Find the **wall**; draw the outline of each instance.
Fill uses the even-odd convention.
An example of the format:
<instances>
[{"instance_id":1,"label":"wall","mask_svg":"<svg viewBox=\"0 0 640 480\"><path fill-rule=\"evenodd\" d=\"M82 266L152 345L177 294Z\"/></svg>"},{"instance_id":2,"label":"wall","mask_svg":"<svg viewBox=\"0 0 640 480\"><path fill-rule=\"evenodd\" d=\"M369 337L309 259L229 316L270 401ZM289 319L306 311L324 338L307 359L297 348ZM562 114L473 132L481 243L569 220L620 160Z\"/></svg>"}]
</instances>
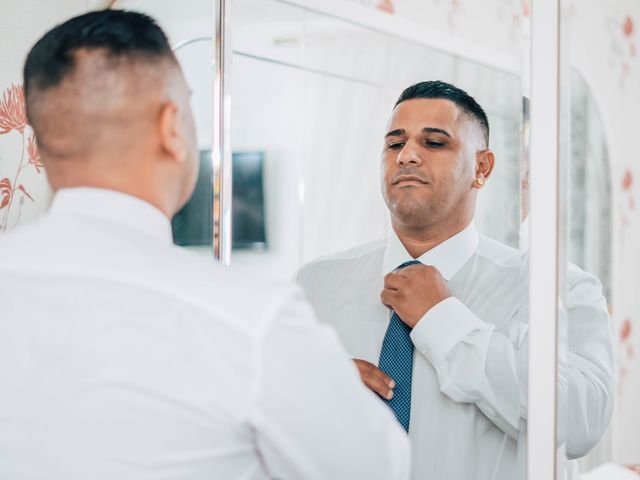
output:
<instances>
[{"instance_id":1,"label":"wall","mask_svg":"<svg viewBox=\"0 0 640 480\"><path fill-rule=\"evenodd\" d=\"M447 34L473 42L498 51L515 55L519 55L521 46L521 19L523 13L528 14L529 8L529 0L366 0L344 0L411 20L419 24L423 28Z\"/></svg>"},{"instance_id":2,"label":"wall","mask_svg":"<svg viewBox=\"0 0 640 480\"><path fill-rule=\"evenodd\" d=\"M36 145L31 129L26 123L22 93L22 68L25 57L29 49L44 32L61 21L87 10L106 6L107 1L93 0L60 0L53 2L46 2L34 0L4 0L2 7L2 42L4 48L0 49L0 135L0 233L7 231L43 212L48 206L51 197L51 193L46 182L46 175L40 163Z\"/></svg>"}]
</instances>

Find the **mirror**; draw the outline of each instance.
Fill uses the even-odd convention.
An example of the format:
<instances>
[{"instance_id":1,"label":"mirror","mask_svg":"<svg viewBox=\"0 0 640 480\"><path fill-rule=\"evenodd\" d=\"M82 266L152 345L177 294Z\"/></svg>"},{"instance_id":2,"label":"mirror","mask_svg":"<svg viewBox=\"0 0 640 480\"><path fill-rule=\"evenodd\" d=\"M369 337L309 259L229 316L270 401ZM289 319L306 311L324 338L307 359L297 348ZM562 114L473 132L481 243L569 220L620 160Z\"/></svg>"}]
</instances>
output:
<instances>
[{"instance_id":1,"label":"mirror","mask_svg":"<svg viewBox=\"0 0 640 480\"><path fill-rule=\"evenodd\" d=\"M583 78L577 71L573 70L570 86L571 108L570 125L571 133L569 179L568 214L568 260L570 273L574 265L594 275L602 285L602 290L609 312L611 308L612 217L611 198L611 174L608 150L603 121L594 97ZM607 429L608 421L602 418L602 425L598 426L596 420L592 420L593 428L602 430L600 440L579 462L581 471L589 471L601 464L611 460L611 431ZM581 337L584 327L576 331L569 329L567 349L575 344L585 342ZM605 392L613 398L615 391L610 386ZM613 368L605 374L610 377L613 386ZM607 324L602 328L611 329L611 325ZM572 452L566 452L570 458ZM598 348L592 344L591 349Z\"/></svg>"},{"instance_id":2,"label":"mirror","mask_svg":"<svg viewBox=\"0 0 640 480\"><path fill-rule=\"evenodd\" d=\"M459 332L449 354L436 358L416 347L412 352L415 384L411 391L409 434L419 455L415 468L417 477L467 479L471 470L479 478L511 479L523 472L526 458L525 425L527 362L526 269L520 258L521 80L518 46L519 12L501 5L497 13L502 37L481 47L468 38L462 42L454 32L427 32L410 16L413 10L425 23L433 20L423 6L413 6L402 15L400 2L375 8L348 2L311 2L236 0L230 4L231 69L225 78L232 102L227 132L231 139L233 171L233 235L232 264L249 264L285 281L296 275L321 322L331 324L355 360L384 365L384 338L393 316L380 299L383 284L382 255L386 239L396 238L381 191L381 156L395 102L407 86L427 80L443 80L469 92L486 111L491 130L490 143L497 165L479 196L477 210L448 238L460 234L461 247L447 247L450 252L432 260L447 275L448 286L468 321L453 313ZM359 258L369 247L376 258L359 280L339 273L315 276L301 268L320 257ZM449 11L440 12L444 20L461 24L488 14L483 8L471 7L465 16ZM240 210L254 227L250 241L239 241ZM223 178L213 172L213 183L203 182L203 197L215 195ZM210 69L212 55L201 49L199 68ZM472 150L467 175L474 184L476 150ZM209 71L203 72L196 85L213 85ZM207 114L200 114L198 124L214 130ZM206 132L201 136L202 149L214 148ZM168 26L183 19L164 14ZM435 344L442 344L449 330L444 328ZM199 212L210 218L209 208L195 209ZM496 45L508 45L507 51L496 51ZM238 162L250 159L244 171ZM475 228L465 228L473 216ZM407 392L404 382L395 392ZM196 111L207 106L195 101ZM398 15L389 13L397 5Z\"/></svg>"},{"instance_id":3,"label":"mirror","mask_svg":"<svg viewBox=\"0 0 640 480\"><path fill-rule=\"evenodd\" d=\"M567 279L565 290L568 320L559 340L560 364L558 368L580 373L581 380L568 384L566 412L559 412L560 421L566 421L566 426L558 424L558 430L566 432L566 443L561 443L567 478L578 478L578 469L587 480L635 478L632 472L640 458L637 427L640 423L636 409L638 382L628 374L634 370L634 339L631 335L635 296L626 285L633 284L637 272L631 265L635 256L629 243L634 220L633 173L626 159L635 148L627 116L637 101L629 84L636 63L634 22L631 11L610 11L592 1L578 5L564 5L561 16L561 27L566 33L561 38L563 87L559 101L564 107L561 125L562 168L567 172L566 221L561 228L567 240Z\"/></svg>"},{"instance_id":4,"label":"mirror","mask_svg":"<svg viewBox=\"0 0 640 480\"><path fill-rule=\"evenodd\" d=\"M409 435L414 445L414 478L481 479L521 479L526 465L527 269L518 250L520 230L520 181L522 94L519 57L499 67L482 59L497 58L491 54L474 58L429 42L409 26L415 23L343 1L340 9L314 2L234 0L232 17L233 44L231 132L234 151L261 153L265 160L265 196L267 247L264 251L232 251L232 264L257 265L286 281L295 274L320 321L332 326L358 365L385 366L385 339L393 320L380 299L386 258L394 257L386 239L395 237L381 191L381 158L389 121L400 93L408 86L426 80L440 80L454 84L474 96L487 113L491 130L490 146L495 153L496 167L479 195L474 224L483 237L480 248L466 253L466 233L449 258L456 266L444 274L458 307L469 315L468 331L460 333L446 358L434 358L416 346L413 355ZM451 313L448 320L462 328L464 314ZM443 345L450 328L444 328L433 341ZM395 380L392 361L388 373ZM406 390L394 389L394 398ZM413 9L424 13L424 6Z\"/></svg>"},{"instance_id":5,"label":"mirror","mask_svg":"<svg viewBox=\"0 0 640 480\"><path fill-rule=\"evenodd\" d=\"M231 133L234 150L262 152L265 157L265 199L269 249L258 252L234 251L233 263L260 264L282 278L290 278L301 265L318 257L387 236L389 226L386 209L379 192L379 163L381 139L394 103L402 89L423 79L442 79L473 92L488 112L492 130L492 146L500 162L490 187L482 197L476 222L480 231L508 245L517 246L519 225L519 169L520 81L517 73L498 70L430 47L419 42L384 33L343 18L338 18L293 5L289 2L236 0L233 5L233 36L234 48L231 87L233 98Z\"/></svg>"},{"instance_id":6,"label":"mirror","mask_svg":"<svg viewBox=\"0 0 640 480\"><path fill-rule=\"evenodd\" d=\"M523 87L527 81L525 46L529 3L494 2L488 6L441 2L432 9L418 2L236 0L227 2L230 66L223 80L215 76L215 42L213 2L194 1L176 6L169 2L122 0L114 6L147 11L167 29L194 92L193 106L198 125L202 166L198 192L173 225L176 242L210 255L217 225L214 209L219 208L220 190L232 184L231 264L249 264L283 280L299 279L320 320L332 325L353 357L379 365L390 312L380 301L383 277L354 289L354 277L335 270L325 280L300 268L322 257L342 260L357 257L369 248L378 253L394 232L381 192L381 151L396 99L408 85L427 80L442 80L468 91L486 111L491 129L490 144L497 165L479 195L474 221L487 253L463 263L446 283L473 320L443 358L430 357L426 351L414 351L415 388L411 403L412 425L410 432L422 476L437 478L490 478L523 478L527 459L528 263L520 260L529 248L521 189L526 176L528 122L523 112ZM582 137L588 132L589 142L573 140L569 199L580 215L571 216L569 259L600 278L606 289L613 289L612 270L613 245L606 233L614 219L607 215L611 185L605 181L609 154L595 105L577 74L572 85L571 132ZM222 125L231 142L228 157L217 159L232 169L228 179L216 172L214 109L216 81L224 81L231 99L230 116ZM437 344L442 344L460 317L455 314ZM585 469L604 458L593 455L579 460ZM570 450L564 433L559 444ZM568 327L569 345L574 331ZM351 248L366 244L365 250Z\"/></svg>"},{"instance_id":7,"label":"mirror","mask_svg":"<svg viewBox=\"0 0 640 480\"><path fill-rule=\"evenodd\" d=\"M154 18L165 31L192 91L191 107L195 119L200 155L200 171L194 195L187 205L174 217L172 224L174 243L192 249L206 255L212 255L213 249L214 217L213 207L214 185L212 181L214 165L213 156L214 137L213 132L214 105L215 53L214 49L215 25L214 2L206 0L190 0L187 7L168 0L116 0L111 8L134 10L146 13Z\"/></svg>"}]
</instances>

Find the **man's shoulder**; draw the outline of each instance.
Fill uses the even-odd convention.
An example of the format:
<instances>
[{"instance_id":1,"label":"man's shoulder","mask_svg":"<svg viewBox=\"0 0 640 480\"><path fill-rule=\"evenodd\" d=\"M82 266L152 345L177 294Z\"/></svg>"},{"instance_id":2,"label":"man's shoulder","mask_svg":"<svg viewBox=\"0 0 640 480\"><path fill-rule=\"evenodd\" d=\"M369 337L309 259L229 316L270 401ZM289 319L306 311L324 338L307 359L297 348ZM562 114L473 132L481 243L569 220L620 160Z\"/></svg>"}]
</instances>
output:
<instances>
[{"instance_id":1,"label":"man's shoulder","mask_svg":"<svg viewBox=\"0 0 640 480\"><path fill-rule=\"evenodd\" d=\"M380 239L375 241L370 242L356 246L337 252L320 257L306 264L305 266L317 265L325 263L334 263L356 261L364 257L374 256L382 253L386 245L387 241L386 239Z\"/></svg>"},{"instance_id":2,"label":"man's shoulder","mask_svg":"<svg viewBox=\"0 0 640 480\"><path fill-rule=\"evenodd\" d=\"M484 235L480 235L477 251L477 255L487 261L499 267L520 269L525 263L525 254L516 248L507 245Z\"/></svg>"},{"instance_id":3,"label":"man's shoulder","mask_svg":"<svg viewBox=\"0 0 640 480\"><path fill-rule=\"evenodd\" d=\"M176 278L166 279L174 288L178 288L187 295L204 303L218 307L224 305L234 310L246 312L257 310L264 311L269 309L269 305L276 306L283 303L287 298L296 295L296 288L292 283L275 278L264 272L250 266L226 266L217 262L210 256L204 256L181 247L173 246L167 253L166 264L166 273L174 272L178 274Z\"/></svg>"},{"instance_id":4,"label":"man's shoulder","mask_svg":"<svg viewBox=\"0 0 640 480\"><path fill-rule=\"evenodd\" d=\"M5 245L18 244L27 239L33 238L38 235L38 231L43 227L43 222L44 216L40 216L31 221L15 226L13 229L1 234L0 235L0 245ZM5 254L7 250L3 250Z\"/></svg>"},{"instance_id":5,"label":"man's shoulder","mask_svg":"<svg viewBox=\"0 0 640 480\"><path fill-rule=\"evenodd\" d=\"M249 265L225 265L217 261L210 255L204 256L182 247L174 246L171 249L172 260L177 271L184 271L192 274L194 282L205 282L215 284L218 288L227 287L233 288L240 287L246 289L257 289L262 291L279 290L287 287L289 283L273 276L266 272Z\"/></svg>"},{"instance_id":6,"label":"man's shoulder","mask_svg":"<svg viewBox=\"0 0 640 480\"><path fill-rule=\"evenodd\" d=\"M142 292L155 292L176 305L184 305L197 310L209 318L228 316L245 319L249 322L258 321L296 295L296 289L288 282L279 281L253 268L240 266L225 266L215 261L211 255L202 255L177 246L141 236L121 235L116 231L103 231L85 225L79 226L74 235L67 231L52 228L52 222L45 216L42 220L21 226L0 237L0 274L40 277L44 275L81 281L84 288L102 288L110 284L118 292L121 288L136 289Z\"/></svg>"},{"instance_id":7,"label":"man's shoulder","mask_svg":"<svg viewBox=\"0 0 640 480\"><path fill-rule=\"evenodd\" d=\"M381 261L387 243L387 239L381 239L320 257L305 264L296 274L297 279L318 273L321 273L328 269L332 270L344 268L350 269L362 263L370 262Z\"/></svg>"}]
</instances>

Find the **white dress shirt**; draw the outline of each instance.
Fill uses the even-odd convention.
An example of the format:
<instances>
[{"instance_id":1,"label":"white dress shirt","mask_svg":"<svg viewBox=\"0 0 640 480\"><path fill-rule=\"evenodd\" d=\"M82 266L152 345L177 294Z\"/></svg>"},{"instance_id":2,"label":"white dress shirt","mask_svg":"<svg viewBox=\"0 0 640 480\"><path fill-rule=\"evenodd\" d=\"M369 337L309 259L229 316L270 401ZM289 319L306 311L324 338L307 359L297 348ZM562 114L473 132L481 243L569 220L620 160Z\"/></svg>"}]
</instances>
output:
<instances>
[{"instance_id":1,"label":"white dress shirt","mask_svg":"<svg viewBox=\"0 0 640 480\"><path fill-rule=\"evenodd\" d=\"M447 282L453 296L432 307L412 330L411 337L415 347L414 356L410 429L413 451L413 479L480 480L513 480L522 476L526 458L528 289L527 259L525 254L482 236L471 225L417 259L424 264L436 266ZM334 326L352 357L378 364L382 343L390 318L390 312L380 301L384 275L412 258L393 233L387 241L380 241L317 260L304 267L297 275L320 320ZM573 456L584 455L599 439L610 418L613 393L613 363L610 325L599 282L589 274L572 267L569 276L569 317L580 334L571 335L577 363L561 366L559 386L571 406L569 427L561 438ZM585 337L591 339L587 345L580 342Z\"/></svg>"},{"instance_id":2,"label":"white dress shirt","mask_svg":"<svg viewBox=\"0 0 640 480\"><path fill-rule=\"evenodd\" d=\"M59 191L47 216L0 238L0 478L13 480L162 479L408 479L410 446L406 435L384 404L363 386L333 330L316 322L298 287L265 281L253 271L227 268L172 245L170 222L159 210L137 198L106 190L74 189Z\"/></svg>"}]
</instances>

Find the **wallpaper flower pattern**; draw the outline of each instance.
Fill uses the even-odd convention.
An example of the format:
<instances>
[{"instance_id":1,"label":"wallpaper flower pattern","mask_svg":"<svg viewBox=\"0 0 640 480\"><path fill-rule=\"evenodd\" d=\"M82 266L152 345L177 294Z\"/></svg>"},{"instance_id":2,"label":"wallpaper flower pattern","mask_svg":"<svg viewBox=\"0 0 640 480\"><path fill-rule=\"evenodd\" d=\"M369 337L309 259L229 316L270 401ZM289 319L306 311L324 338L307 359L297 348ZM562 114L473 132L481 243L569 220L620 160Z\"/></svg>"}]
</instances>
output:
<instances>
[{"instance_id":1,"label":"wallpaper flower pattern","mask_svg":"<svg viewBox=\"0 0 640 480\"><path fill-rule=\"evenodd\" d=\"M13 135L20 135L21 149L19 156L15 159L0 159L3 166L8 166L12 173L0 179L0 232L5 232L18 224L21 218L22 208L25 201L35 202L34 198L28 193L28 189L21 181L21 175L27 168L33 168L39 174L43 171L43 167L35 136L28 124L26 115L23 86L13 84L4 91L0 100L0 142L4 136ZM15 208L19 209L17 215L11 216L11 212Z\"/></svg>"},{"instance_id":2,"label":"wallpaper flower pattern","mask_svg":"<svg viewBox=\"0 0 640 480\"><path fill-rule=\"evenodd\" d=\"M631 169L627 168L622 177L620 184L620 198L621 204L619 205L620 217L620 230L621 234L619 238L620 243L624 241L626 231L630 224L630 220L634 217L636 204L635 201L633 189L634 183L634 178Z\"/></svg>"},{"instance_id":3,"label":"wallpaper flower pattern","mask_svg":"<svg viewBox=\"0 0 640 480\"><path fill-rule=\"evenodd\" d=\"M629 372L632 368L632 363L634 362L635 352L633 337L634 331L632 320L627 316L622 322L619 332L619 345L617 358L618 364L618 369L619 381L618 383L619 395L624 393L625 386L628 380Z\"/></svg>"},{"instance_id":4,"label":"wallpaper flower pattern","mask_svg":"<svg viewBox=\"0 0 640 480\"><path fill-rule=\"evenodd\" d=\"M393 0L380 0L376 6L377 9L388 13L393 14L394 12Z\"/></svg>"},{"instance_id":5,"label":"wallpaper flower pattern","mask_svg":"<svg viewBox=\"0 0 640 480\"><path fill-rule=\"evenodd\" d=\"M609 52L609 65L612 71L617 75L619 84L622 88L626 88L628 78L637 55L637 51L635 33L635 24L631 15L626 14L622 16L612 15L607 20L607 28L609 32L610 39Z\"/></svg>"}]
</instances>

